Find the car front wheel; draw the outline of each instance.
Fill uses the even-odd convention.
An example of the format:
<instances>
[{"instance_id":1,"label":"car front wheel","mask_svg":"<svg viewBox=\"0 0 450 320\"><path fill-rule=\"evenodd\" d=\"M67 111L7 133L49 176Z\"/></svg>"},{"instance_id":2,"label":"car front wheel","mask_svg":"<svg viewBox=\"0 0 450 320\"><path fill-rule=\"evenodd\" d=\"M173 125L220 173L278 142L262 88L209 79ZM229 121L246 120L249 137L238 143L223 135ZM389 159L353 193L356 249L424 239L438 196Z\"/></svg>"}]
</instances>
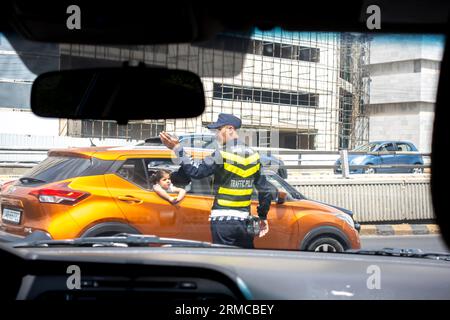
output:
<instances>
[{"instance_id":1,"label":"car front wheel","mask_svg":"<svg viewBox=\"0 0 450 320\"><path fill-rule=\"evenodd\" d=\"M308 251L323 252L342 252L345 250L343 245L337 240L333 238L329 237L321 237L312 241L310 245L307 248Z\"/></svg>"},{"instance_id":2,"label":"car front wheel","mask_svg":"<svg viewBox=\"0 0 450 320\"><path fill-rule=\"evenodd\" d=\"M365 174L375 174L376 172L375 168L374 168L368 167L370 168L365 168L364 171ZM366 165L374 165L370 163L368 164Z\"/></svg>"},{"instance_id":3,"label":"car front wheel","mask_svg":"<svg viewBox=\"0 0 450 320\"><path fill-rule=\"evenodd\" d=\"M411 173L416 174L422 174L424 172L424 168L420 167L416 168L413 168L411 172ZM419 165L421 164L417 164L415 165Z\"/></svg>"}]
</instances>

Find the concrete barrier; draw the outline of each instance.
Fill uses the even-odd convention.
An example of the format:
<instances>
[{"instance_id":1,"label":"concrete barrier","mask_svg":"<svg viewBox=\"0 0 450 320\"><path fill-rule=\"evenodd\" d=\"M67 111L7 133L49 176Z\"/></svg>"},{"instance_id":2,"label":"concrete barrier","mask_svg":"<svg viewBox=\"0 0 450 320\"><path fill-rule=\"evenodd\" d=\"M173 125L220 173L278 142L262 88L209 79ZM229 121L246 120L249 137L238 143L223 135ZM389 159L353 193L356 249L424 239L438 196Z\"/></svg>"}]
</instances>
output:
<instances>
[{"instance_id":1,"label":"concrete barrier","mask_svg":"<svg viewBox=\"0 0 450 320\"><path fill-rule=\"evenodd\" d=\"M428 221L435 219L431 200L430 183L430 175L368 175L363 175L349 179L325 177L321 178L316 178L289 179L290 184L308 198L339 206L353 211L355 220L364 223L389 222Z\"/></svg>"},{"instance_id":2,"label":"concrete barrier","mask_svg":"<svg viewBox=\"0 0 450 320\"><path fill-rule=\"evenodd\" d=\"M401 224L397 225L361 225L360 236L372 236L401 235L415 235L436 234L440 234L440 230L438 225L434 224Z\"/></svg>"}]
</instances>

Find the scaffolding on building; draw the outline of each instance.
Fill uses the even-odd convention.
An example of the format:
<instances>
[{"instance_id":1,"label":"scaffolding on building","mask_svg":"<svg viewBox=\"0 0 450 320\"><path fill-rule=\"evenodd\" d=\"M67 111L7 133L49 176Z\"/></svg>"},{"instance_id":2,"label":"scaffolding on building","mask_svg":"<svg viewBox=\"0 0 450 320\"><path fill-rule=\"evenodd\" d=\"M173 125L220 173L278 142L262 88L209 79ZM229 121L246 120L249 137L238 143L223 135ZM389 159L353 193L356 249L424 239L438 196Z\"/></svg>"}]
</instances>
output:
<instances>
[{"instance_id":1,"label":"scaffolding on building","mask_svg":"<svg viewBox=\"0 0 450 320\"><path fill-rule=\"evenodd\" d=\"M368 142L368 117L365 106L368 102L369 92L369 81L364 67L369 63L369 40L366 35L307 32L307 33L280 32L275 36L270 32L265 32L251 38L261 41L263 48L257 48L261 43L250 41L249 48L246 52L246 61L239 76L232 79L219 79L222 84L237 84L244 88L250 81L256 87L263 89L272 88L274 97L270 107L270 112L265 112L268 106L253 97L251 104L251 112L246 114L244 105L249 103L244 99L234 99L231 108L228 99L213 100L206 112L210 114L209 119L213 118L219 112L230 112L240 115L247 127L262 130L276 130L279 137L292 133L296 141L289 143L281 141L281 147L292 147L300 149L311 149L334 150L353 147ZM311 103L307 106L289 105L277 98L285 91L307 92L318 96L319 103L315 105ZM265 54L265 45L272 49L273 55ZM263 141L257 141L258 146L266 146ZM303 52L304 60L299 59ZM210 92L208 96L215 96Z\"/></svg>"},{"instance_id":2,"label":"scaffolding on building","mask_svg":"<svg viewBox=\"0 0 450 320\"><path fill-rule=\"evenodd\" d=\"M367 68L370 61L370 36L366 34L357 34L351 43L352 47L350 55L352 60L352 78L351 82L353 86L352 99L351 131L349 148L365 144L369 142L369 117L367 113L367 105L371 102L369 101L370 83L370 79Z\"/></svg>"},{"instance_id":3,"label":"scaffolding on building","mask_svg":"<svg viewBox=\"0 0 450 320\"><path fill-rule=\"evenodd\" d=\"M297 32L278 31L255 32L251 35L223 34L213 41L193 45L181 44L150 46L116 47L65 45L60 52L65 55L117 61L136 60L152 65L189 70L199 74L204 82L207 107L203 115L197 118L144 122L155 125L149 129L151 134L161 130L176 132L199 132L208 123L214 121L220 112L233 113L242 119L244 128L256 131L257 140L251 143L257 146L285 147L298 149L337 150L341 148L350 148L368 142L368 116L365 107L368 103L370 80L366 72L370 51L370 39L365 35L345 33ZM122 132L127 138L140 139L146 138L132 123ZM118 135L121 128L108 126L108 133L102 129L96 133L96 137L104 135L111 138L111 130L116 130ZM81 135L94 135L94 123L91 132L77 128ZM77 134L66 130L70 136Z\"/></svg>"}]
</instances>

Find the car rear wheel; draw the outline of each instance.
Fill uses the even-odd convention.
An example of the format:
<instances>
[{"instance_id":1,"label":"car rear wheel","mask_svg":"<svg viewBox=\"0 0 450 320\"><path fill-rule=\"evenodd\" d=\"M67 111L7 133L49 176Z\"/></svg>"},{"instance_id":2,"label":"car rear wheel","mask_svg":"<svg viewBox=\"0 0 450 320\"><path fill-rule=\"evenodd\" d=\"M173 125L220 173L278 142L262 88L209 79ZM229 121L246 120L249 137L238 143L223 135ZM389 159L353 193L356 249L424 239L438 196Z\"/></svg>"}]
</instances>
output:
<instances>
[{"instance_id":1,"label":"car rear wheel","mask_svg":"<svg viewBox=\"0 0 450 320\"><path fill-rule=\"evenodd\" d=\"M104 223L101 223L93 226L83 233L80 237L99 237L114 236L122 233L137 234L142 234L138 230L131 226L127 224L115 222L108 222Z\"/></svg>"},{"instance_id":2,"label":"car rear wheel","mask_svg":"<svg viewBox=\"0 0 450 320\"><path fill-rule=\"evenodd\" d=\"M316 239L311 242L311 243L307 248L308 251L323 252L342 252L345 250L343 245L337 240L333 238L329 237L321 237Z\"/></svg>"},{"instance_id":3,"label":"car rear wheel","mask_svg":"<svg viewBox=\"0 0 450 320\"><path fill-rule=\"evenodd\" d=\"M109 237L116 236L120 234L122 234L122 232L112 231L110 232L106 232L93 235L95 237Z\"/></svg>"}]
</instances>

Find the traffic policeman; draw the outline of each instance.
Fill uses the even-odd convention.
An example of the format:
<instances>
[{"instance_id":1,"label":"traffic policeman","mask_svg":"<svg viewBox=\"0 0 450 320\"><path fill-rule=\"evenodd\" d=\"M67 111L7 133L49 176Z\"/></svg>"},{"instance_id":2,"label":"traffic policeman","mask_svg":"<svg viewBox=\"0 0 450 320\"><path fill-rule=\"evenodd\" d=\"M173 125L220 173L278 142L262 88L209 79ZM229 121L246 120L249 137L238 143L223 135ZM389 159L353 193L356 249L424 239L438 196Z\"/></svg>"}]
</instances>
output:
<instances>
[{"instance_id":1,"label":"traffic policeman","mask_svg":"<svg viewBox=\"0 0 450 320\"><path fill-rule=\"evenodd\" d=\"M254 234L248 231L248 226L252 216L250 212L251 202L254 186L258 191L259 204L257 210L259 221L260 237L266 235L269 230L267 216L273 196L276 192L275 188L268 182L262 172L259 154L241 142L236 130L241 127L241 120L233 115L220 113L217 122L210 124L206 128L216 130L216 138L218 142L218 147L212 154L196 164L190 156L179 143L178 139L164 132L159 133L161 140L169 149L173 149L179 161L184 172L193 179L198 179L213 176L215 197L210 215L212 239L213 243L238 246L245 248L254 248Z\"/></svg>"}]
</instances>

